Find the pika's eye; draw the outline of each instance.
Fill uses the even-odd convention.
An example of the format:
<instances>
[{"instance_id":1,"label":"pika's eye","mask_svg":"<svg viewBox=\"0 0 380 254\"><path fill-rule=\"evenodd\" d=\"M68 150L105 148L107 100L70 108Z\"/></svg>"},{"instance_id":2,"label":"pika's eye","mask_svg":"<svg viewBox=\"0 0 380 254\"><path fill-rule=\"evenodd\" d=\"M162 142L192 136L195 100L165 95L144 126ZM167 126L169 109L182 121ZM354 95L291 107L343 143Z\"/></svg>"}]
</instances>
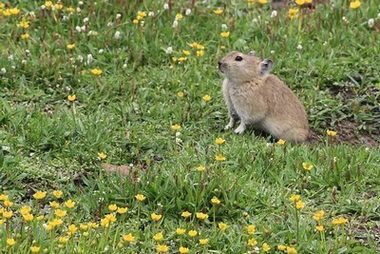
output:
<instances>
[{"instance_id":1,"label":"pika's eye","mask_svg":"<svg viewBox=\"0 0 380 254\"><path fill-rule=\"evenodd\" d=\"M240 56L236 56L235 61L242 61L244 59Z\"/></svg>"}]
</instances>

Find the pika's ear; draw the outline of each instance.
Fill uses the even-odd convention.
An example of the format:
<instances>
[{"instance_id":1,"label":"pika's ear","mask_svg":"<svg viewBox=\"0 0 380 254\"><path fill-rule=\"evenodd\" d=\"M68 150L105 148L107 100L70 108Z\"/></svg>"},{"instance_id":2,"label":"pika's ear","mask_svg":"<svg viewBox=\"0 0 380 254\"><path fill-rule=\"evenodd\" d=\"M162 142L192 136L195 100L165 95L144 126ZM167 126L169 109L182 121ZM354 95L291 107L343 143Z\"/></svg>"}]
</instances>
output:
<instances>
[{"instance_id":1,"label":"pika's ear","mask_svg":"<svg viewBox=\"0 0 380 254\"><path fill-rule=\"evenodd\" d=\"M252 51L249 52L248 55L253 56L257 55L256 54L256 52L252 50Z\"/></svg>"},{"instance_id":2,"label":"pika's ear","mask_svg":"<svg viewBox=\"0 0 380 254\"><path fill-rule=\"evenodd\" d=\"M272 60L268 59L263 60L260 64L260 71L261 75L264 75L269 74L272 69L273 64Z\"/></svg>"}]
</instances>

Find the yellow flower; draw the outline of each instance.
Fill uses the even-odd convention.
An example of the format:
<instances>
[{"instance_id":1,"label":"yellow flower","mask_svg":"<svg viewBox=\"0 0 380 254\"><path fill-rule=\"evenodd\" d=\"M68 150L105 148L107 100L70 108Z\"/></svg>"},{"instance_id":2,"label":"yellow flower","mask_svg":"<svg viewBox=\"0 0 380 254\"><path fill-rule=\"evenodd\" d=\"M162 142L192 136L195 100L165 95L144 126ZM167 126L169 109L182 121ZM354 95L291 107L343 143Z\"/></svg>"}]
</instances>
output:
<instances>
[{"instance_id":1,"label":"yellow flower","mask_svg":"<svg viewBox=\"0 0 380 254\"><path fill-rule=\"evenodd\" d=\"M187 50L184 50L182 51L185 56L189 56L191 53L191 52Z\"/></svg>"},{"instance_id":2,"label":"yellow flower","mask_svg":"<svg viewBox=\"0 0 380 254\"><path fill-rule=\"evenodd\" d=\"M132 23L133 21L133 24L137 25L139 22L139 20L137 19L133 19Z\"/></svg>"},{"instance_id":3,"label":"yellow flower","mask_svg":"<svg viewBox=\"0 0 380 254\"><path fill-rule=\"evenodd\" d=\"M13 211L9 210L10 211L4 210L2 216L4 217L2 218L9 219L13 216Z\"/></svg>"},{"instance_id":4,"label":"yellow flower","mask_svg":"<svg viewBox=\"0 0 380 254\"><path fill-rule=\"evenodd\" d=\"M74 102L76 99L76 95L68 95L67 99L69 100L67 101Z\"/></svg>"},{"instance_id":5,"label":"yellow flower","mask_svg":"<svg viewBox=\"0 0 380 254\"><path fill-rule=\"evenodd\" d=\"M137 16L139 16L143 18L146 17L146 12L144 11L138 11Z\"/></svg>"},{"instance_id":6,"label":"yellow flower","mask_svg":"<svg viewBox=\"0 0 380 254\"><path fill-rule=\"evenodd\" d=\"M195 230L190 230L188 233L188 234L190 237L194 237L199 233Z\"/></svg>"},{"instance_id":7,"label":"yellow flower","mask_svg":"<svg viewBox=\"0 0 380 254\"><path fill-rule=\"evenodd\" d=\"M205 52L203 51L205 50L197 50L196 52L196 56L199 57L203 57Z\"/></svg>"},{"instance_id":8,"label":"yellow flower","mask_svg":"<svg viewBox=\"0 0 380 254\"><path fill-rule=\"evenodd\" d=\"M193 214L187 211L183 211L181 214L181 216L185 218L188 218Z\"/></svg>"},{"instance_id":9,"label":"yellow flower","mask_svg":"<svg viewBox=\"0 0 380 254\"><path fill-rule=\"evenodd\" d=\"M268 3L268 0L258 0L259 3L263 5Z\"/></svg>"},{"instance_id":10,"label":"yellow flower","mask_svg":"<svg viewBox=\"0 0 380 254\"><path fill-rule=\"evenodd\" d=\"M40 200L45 198L46 196L46 192L38 191L32 196L37 200Z\"/></svg>"},{"instance_id":11,"label":"yellow flower","mask_svg":"<svg viewBox=\"0 0 380 254\"><path fill-rule=\"evenodd\" d=\"M176 60L179 60L177 61L181 63L187 60L187 58L185 57L180 57Z\"/></svg>"},{"instance_id":12,"label":"yellow flower","mask_svg":"<svg viewBox=\"0 0 380 254\"><path fill-rule=\"evenodd\" d=\"M52 193L55 198L61 198L63 194L64 193L60 190L54 190Z\"/></svg>"},{"instance_id":13,"label":"yellow flower","mask_svg":"<svg viewBox=\"0 0 380 254\"><path fill-rule=\"evenodd\" d=\"M347 223L349 221L343 217L337 217L339 218L335 218L332 220L332 224L335 226L343 225Z\"/></svg>"},{"instance_id":14,"label":"yellow flower","mask_svg":"<svg viewBox=\"0 0 380 254\"><path fill-rule=\"evenodd\" d=\"M313 219L318 222L323 219L323 218L325 214L324 210L318 210L320 211L316 211L313 216Z\"/></svg>"},{"instance_id":15,"label":"yellow flower","mask_svg":"<svg viewBox=\"0 0 380 254\"><path fill-rule=\"evenodd\" d=\"M337 132L332 130L327 130L326 132L328 136L333 137L335 137L337 134Z\"/></svg>"},{"instance_id":16,"label":"yellow flower","mask_svg":"<svg viewBox=\"0 0 380 254\"><path fill-rule=\"evenodd\" d=\"M217 9L213 11L216 15L221 15L223 13L223 9L219 8L217 8Z\"/></svg>"},{"instance_id":17,"label":"yellow flower","mask_svg":"<svg viewBox=\"0 0 380 254\"><path fill-rule=\"evenodd\" d=\"M26 214L27 214L31 212L31 207L29 206L24 206L20 208L20 214L23 214L21 215Z\"/></svg>"},{"instance_id":18,"label":"yellow flower","mask_svg":"<svg viewBox=\"0 0 380 254\"><path fill-rule=\"evenodd\" d=\"M288 12L288 16L291 20L292 19L298 16L299 9L297 8L290 8Z\"/></svg>"},{"instance_id":19,"label":"yellow flower","mask_svg":"<svg viewBox=\"0 0 380 254\"><path fill-rule=\"evenodd\" d=\"M323 225L317 225L316 228L317 231L322 232L325 230Z\"/></svg>"},{"instance_id":20,"label":"yellow flower","mask_svg":"<svg viewBox=\"0 0 380 254\"><path fill-rule=\"evenodd\" d=\"M58 238L59 243L64 244L68 242L69 241L69 237L67 236L62 236Z\"/></svg>"},{"instance_id":21,"label":"yellow flower","mask_svg":"<svg viewBox=\"0 0 380 254\"><path fill-rule=\"evenodd\" d=\"M311 168L312 170L314 166L310 163L308 162L303 162L302 165L305 170L310 171L311 171Z\"/></svg>"},{"instance_id":22,"label":"yellow flower","mask_svg":"<svg viewBox=\"0 0 380 254\"><path fill-rule=\"evenodd\" d=\"M169 247L166 245L161 245L159 243L156 247L157 252L161 253L165 253L169 251Z\"/></svg>"},{"instance_id":23,"label":"yellow flower","mask_svg":"<svg viewBox=\"0 0 380 254\"><path fill-rule=\"evenodd\" d=\"M360 7L361 6L361 2L358 0L354 0L356 1L350 2L350 8L352 9L356 9Z\"/></svg>"},{"instance_id":24,"label":"yellow flower","mask_svg":"<svg viewBox=\"0 0 380 254\"><path fill-rule=\"evenodd\" d=\"M30 37L31 36L27 33L23 33L25 34L21 34L21 39L24 40L28 40Z\"/></svg>"},{"instance_id":25,"label":"yellow flower","mask_svg":"<svg viewBox=\"0 0 380 254\"><path fill-rule=\"evenodd\" d=\"M296 4L302 6L304 3L305 5L305 0L295 0Z\"/></svg>"},{"instance_id":26,"label":"yellow flower","mask_svg":"<svg viewBox=\"0 0 380 254\"><path fill-rule=\"evenodd\" d=\"M14 203L9 200L6 200L4 201L3 202L4 207L11 207L13 204Z\"/></svg>"},{"instance_id":27,"label":"yellow flower","mask_svg":"<svg viewBox=\"0 0 380 254\"><path fill-rule=\"evenodd\" d=\"M186 230L182 228L177 228L176 230L176 234L181 235L182 235L186 233Z\"/></svg>"},{"instance_id":28,"label":"yellow flower","mask_svg":"<svg viewBox=\"0 0 380 254\"><path fill-rule=\"evenodd\" d=\"M113 214L108 214L104 216L106 217L105 218L109 220L111 222L115 222L117 220L115 215Z\"/></svg>"},{"instance_id":29,"label":"yellow flower","mask_svg":"<svg viewBox=\"0 0 380 254\"><path fill-rule=\"evenodd\" d=\"M50 206L54 209L55 209L59 208L60 204L58 202L54 201L50 202L49 201Z\"/></svg>"},{"instance_id":30,"label":"yellow flower","mask_svg":"<svg viewBox=\"0 0 380 254\"><path fill-rule=\"evenodd\" d=\"M209 217L208 216L206 213L198 212L197 211L196 216L199 220L205 220Z\"/></svg>"},{"instance_id":31,"label":"yellow flower","mask_svg":"<svg viewBox=\"0 0 380 254\"><path fill-rule=\"evenodd\" d=\"M279 139L276 143L279 145L285 145L286 141L282 139Z\"/></svg>"},{"instance_id":32,"label":"yellow flower","mask_svg":"<svg viewBox=\"0 0 380 254\"><path fill-rule=\"evenodd\" d=\"M309 3L308 4L312 3L312 0L305 0L305 3Z\"/></svg>"},{"instance_id":33,"label":"yellow flower","mask_svg":"<svg viewBox=\"0 0 380 254\"><path fill-rule=\"evenodd\" d=\"M160 220L162 217L162 215L154 213L151 214L151 219L156 222Z\"/></svg>"},{"instance_id":34,"label":"yellow flower","mask_svg":"<svg viewBox=\"0 0 380 254\"><path fill-rule=\"evenodd\" d=\"M40 251L40 247L38 246L31 246L30 249L32 253L39 253Z\"/></svg>"},{"instance_id":35,"label":"yellow flower","mask_svg":"<svg viewBox=\"0 0 380 254\"><path fill-rule=\"evenodd\" d=\"M153 238L155 241L159 241L163 240L164 237L162 232L160 232L156 233L153 237Z\"/></svg>"},{"instance_id":36,"label":"yellow flower","mask_svg":"<svg viewBox=\"0 0 380 254\"><path fill-rule=\"evenodd\" d=\"M297 202L301 200L301 196L297 194L292 194L290 198L288 199L293 202Z\"/></svg>"},{"instance_id":37,"label":"yellow flower","mask_svg":"<svg viewBox=\"0 0 380 254\"><path fill-rule=\"evenodd\" d=\"M216 137L215 144L220 145L225 143L225 140L222 138L218 137L217 139Z\"/></svg>"},{"instance_id":38,"label":"yellow flower","mask_svg":"<svg viewBox=\"0 0 380 254\"><path fill-rule=\"evenodd\" d=\"M54 6L56 10L61 10L63 8L63 4L59 2L60 3L56 3Z\"/></svg>"},{"instance_id":39,"label":"yellow flower","mask_svg":"<svg viewBox=\"0 0 380 254\"><path fill-rule=\"evenodd\" d=\"M136 242L135 241L135 237L131 234L133 233L130 233L123 236L123 241L130 243Z\"/></svg>"},{"instance_id":40,"label":"yellow flower","mask_svg":"<svg viewBox=\"0 0 380 254\"><path fill-rule=\"evenodd\" d=\"M230 32L228 31L224 31L226 32L222 32L220 33L221 37L226 38L228 38L230 34Z\"/></svg>"},{"instance_id":41,"label":"yellow flower","mask_svg":"<svg viewBox=\"0 0 380 254\"><path fill-rule=\"evenodd\" d=\"M55 209L54 215L60 218L61 218L65 217L67 212L65 210L57 209L56 211Z\"/></svg>"},{"instance_id":42,"label":"yellow flower","mask_svg":"<svg viewBox=\"0 0 380 254\"><path fill-rule=\"evenodd\" d=\"M293 247L287 246L286 249L287 254L297 254L298 253L296 249Z\"/></svg>"},{"instance_id":43,"label":"yellow flower","mask_svg":"<svg viewBox=\"0 0 380 254\"><path fill-rule=\"evenodd\" d=\"M200 245L204 245L208 244L209 240L210 239L204 238L203 239L199 239L199 243Z\"/></svg>"},{"instance_id":44,"label":"yellow flower","mask_svg":"<svg viewBox=\"0 0 380 254\"><path fill-rule=\"evenodd\" d=\"M70 234L75 234L76 233L78 229L76 225L72 224L70 226L69 224L68 231Z\"/></svg>"},{"instance_id":45,"label":"yellow flower","mask_svg":"<svg viewBox=\"0 0 380 254\"><path fill-rule=\"evenodd\" d=\"M68 14L73 14L75 11L76 10L72 7L67 7L66 10L66 12L70 13Z\"/></svg>"},{"instance_id":46,"label":"yellow flower","mask_svg":"<svg viewBox=\"0 0 380 254\"><path fill-rule=\"evenodd\" d=\"M73 44L69 44L67 45L67 49L72 50L70 49L74 49L76 45L75 44L74 42Z\"/></svg>"},{"instance_id":47,"label":"yellow flower","mask_svg":"<svg viewBox=\"0 0 380 254\"><path fill-rule=\"evenodd\" d=\"M269 252L271 248L270 247L267 243L263 243L262 248L263 251L265 252Z\"/></svg>"},{"instance_id":48,"label":"yellow flower","mask_svg":"<svg viewBox=\"0 0 380 254\"><path fill-rule=\"evenodd\" d=\"M252 235L253 234L256 232L256 227L253 225L248 225L246 229L247 229L248 234Z\"/></svg>"},{"instance_id":49,"label":"yellow flower","mask_svg":"<svg viewBox=\"0 0 380 254\"><path fill-rule=\"evenodd\" d=\"M12 238L7 238L6 242L7 244L7 246L12 247L14 244L15 246L16 241Z\"/></svg>"},{"instance_id":50,"label":"yellow flower","mask_svg":"<svg viewBox=\"0 0 380 254\"><path fill-rule=\"evenodd\" d=\"M214 205L218 205L222 202L215 196L211 199L211 203Z\"/></svg>"},{"instance_id":51,"label":"yellow flower","mask_svg":"<svg viewBox=\"0 0 380 254\"><path fill-rule=\"evenodd\" d=\"M184 97L184 93L181 91L180 90L177 94L177 96L181 98Z\"/></svg>"},{"instance_id":52,"label":"yellow flower","mask_svg":"<svg viewBox=\"0 0 380 254\"><path fill-rule=\"evenodd\" d=\"M9 12L13 15L18 15L20 13L20 9L16 8L13 8L9 9Z\"/></svg>"},{"instance_id":53,"label":"yellow flower","mask_svg":"<svg viewBox=\"0 0 380 254\"><path fill-rule=\"evenodd\" d=\"M218 161L225 161L226 159L222 154L218 154L215 156L215 160Z\"/></svg>"},{"instance_id":54,"label":"yellow flower","mask_svg":"<svg viewBox=\"0 0 380 254\"><path fill-rule=\"evenodd\" d=\"M305 205L304 204L302 200L300 200L295 203L296 207L296 209L300 210L304 208Z\"/></svg>"},{"instance_id":55,"label":"yellow flower","mask_svg":"<svg viewBox=\"0 0 380 254\"><path fill-rule=\"evenodd\" d=\"M70 209L74 207L75 206L75 202L70 199L68 200L64 203L66 207Z\"/></svg>"},{"instance_id":56,"label":"yellow flower","mask_svg":"<svg viewBox=\"0 0 380 254\"><path fill-rule=\"evenodd\" d=\"M207 95L205 95L202 97L203 101L208 102L211 100L211 96L206 94Z\"/></svg>"},{"instance_id":57,"label":"yellow flower","mask_svg":"<svg viewBox=\"0 0 380 254\"><path fill-rule=\"evenodd\" d=\"M47 9L48 9L52 8L53 4L52 1L45 1L45 3L44 4Z\"/></svg>"},{"instance_id":58,"label":"yellow flower","mask_svg":"<svg viewBox=\"0 0 380 254\"><path fill-rule=\"evenodd\" d=\"M4 194L0 194L0 201L3 201L8 200L8 195Z\"/></svg>"},{"instance_id":59,"label":"yellow flower","mask_svg":"<svg viewBox=\"0 0 380 254\"><path fill-rule=\"evenodd\" d=\"M105 160L107 158L107 154L103 152L99 152L97 153L98 157L98 160Z\"/></svg>"},{"instance_id":60,"label":"yellow flower","mask_svg":"<svg viewBox=\"0 0 380 254\"><path fill-rule=\"evenodd\" d=\"M17 24L17 26L22 28L25 29L29 28L30 24L29 26L29 21L22 19L24 20L20 21L21 22Z\"/></svg>"},{"instance_id":61,"label":"yellow flower","mask_svg":"<svg viewBox=\"0 0 380 254\"><path fill-rule=\"evenodd\" d=\"M95 69L91 69L90 71L93 75L98 76L102 74L102 70L98 68L93 68Z\"/></svg>"},{"instance_id":62,"label":"yellow flower","mask_svg":"<svg viewBox=\"0 0 380 254\"><path fill-rule=\"evenodd\" d=\"M102 218L100 222L100 225L104 228L108 228L110 223L109 219L107 218Z\"/></svg>"},{"instance_id":63,"label":"yellow flower","mask_svg":"<svg viewBox=\"0 0 380 254\"><path fill-rule=\"evenodd\" d=\"M174 131L179 131L181 129L181 125L177 124L175 124L171 126L171 129Z\"/></svg>"},{"instance_id":64,"label":"yellow flower","mask_svg":"<svg viewBox=\"0 0 380 254\"><path fill-rule=\"evenodd\" d=\"M44 216L42 215L40 215L35 218L37 219L35 220L40 221L44 219Z\"/></svg>"},{"instance_id":65,"label":"yellow flower","mask_svg":"<svg viewBox=\"0 0 380 254\"><path fill-rule=\"evenodd\" d=\"M181 246L179 249L179 253L181 254L185 254L189 253L189 248L188 248Z\"/></svg>"},{"instance_id":66,"label":"yellow flower","mask_svg":"<svg viewBox=\"0 0 380 254\"><path fill-rule=\"evenodd\" d=\"M281 251L285 251L287 247L288 246L283 245L279 245L278 244L277 249Z\"/></svg>"},{"instance_id":67,"label":"yellow flower","mask_svg":"<svg viewBox=\"0 0 380 254\"><path fill-rule=\"evenodd\" d=\"M117 209L117 213L121 214L125 214L128 210L128 208L127 207L121 208L123 207L120 207Z\"/></svg>"},{"instance_id":68,"label":"yellow flower","mask_svg":"<svg viewBox=\"0 0 380 254\"><path fill-rule=\"evenodd\" d=\"M195 169L199 172L204 172L206 168L205 167L204 165L200 165Z\"/></svg>"},{"instance_id":69,"label":"yellow flower","mask_svg":"<svg viewBox=\"0 0 380 254\"><path fill-rule=\"evenodd\" d=\"M147 198L142 194L138 194L136 195L135 196L136 200L141 202L145 200Z\"/></svg>"},{"instance_id":70,"label":"yellow flower","mask_svg":"<svg viewBox=\"0 0 380 254\"><path fill-rule=\"evenodd\" d=\"M249 238L251 239L248 239L247 244L248 246L253 247L257 245L257 241L253 238Z\"/></svg>"},{"instance_id":71,"label":"yellow flower","mask_svg":"<svg viewBox=\"0 0 380 254\"><path fill-rule=\"evenodd\" d=\"M175 20L179 21L183 19L183 15L179 13L177 15L176 13Z\"/></svg>"},{"instance_id":72,"label":"yellow flower","mask_svg":"<svg viewBox=\"0 0 380 254\"><path fill-rule=\"evenodd\" d=\"M27 222L28 222L32 221L34 217L33 214L27 213L23 214L22 213L23 219Z\"/></svg>"},{"instance_id":73,"label":"yellow flower","mask_svg":"<svg viewBox=\"0 0 380 254\"><path fill-rule=\"evenodd\" d=\"M228 227L229 226L225 223L222 222L218 223L218 227L221 231L225 231Z\"/></svg>"},{"instance_id":74,"label":"yellow flower","mask_svg":"<svg viewBox=\"0 0 380 254\"><path fill-rule=\"evenodd\" d=\"M112 212L116 211L118 208L116 204L111 204L108 206L108 210Z\"/></svg>"}]
</instances>

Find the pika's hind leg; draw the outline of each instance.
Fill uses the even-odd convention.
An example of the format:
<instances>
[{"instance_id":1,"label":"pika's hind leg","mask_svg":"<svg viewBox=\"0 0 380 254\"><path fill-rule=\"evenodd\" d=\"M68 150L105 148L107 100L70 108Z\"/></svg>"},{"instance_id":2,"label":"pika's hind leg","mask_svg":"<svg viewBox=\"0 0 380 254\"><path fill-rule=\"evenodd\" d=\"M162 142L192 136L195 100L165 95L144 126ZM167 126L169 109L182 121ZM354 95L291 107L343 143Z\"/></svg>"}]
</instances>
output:
<instances>
[{"instance_id":1,"label":"pika's hind leg","mask_svg":"<svg viewBox=\"0 0 380 254\"><path fill-rule=\"evenodd\" d=\"M309 131L307 129L301 128L292 128L287 130L283 133L282 134L280 138L281 138L287 141L295 143L301 143L306 141L309 135Z\"/></svg>"}]
</instances>

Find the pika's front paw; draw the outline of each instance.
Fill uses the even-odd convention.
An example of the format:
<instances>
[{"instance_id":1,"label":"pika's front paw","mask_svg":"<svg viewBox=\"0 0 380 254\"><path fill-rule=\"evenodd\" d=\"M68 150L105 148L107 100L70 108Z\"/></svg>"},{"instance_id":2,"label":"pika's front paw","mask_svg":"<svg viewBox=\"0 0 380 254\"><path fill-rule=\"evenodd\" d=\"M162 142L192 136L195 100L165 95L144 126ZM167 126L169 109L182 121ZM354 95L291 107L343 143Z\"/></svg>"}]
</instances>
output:
<instances>
[{"instance_id":1,"label":"pika's front paw","mask_svg":"<svg viewBox=\"0 0 380 254\"><path fill-rule=\"evenodd\" d=\"M242 134L245 130L246 129L245 125L241 125L243 124L239 125L240 126L233 131L237 134Z\"/></svg>"},{"instance_id":2,"label":"pika's front paw","mask_svg":"<svg viewBox=\"0 0 380 254\"><path fill-rule=\"evenodd\" d=\"M228 124L224 127L224 130L228 130L232 128L233 126L234 125L230 123Z\"/></svg>"}]
</instances>

